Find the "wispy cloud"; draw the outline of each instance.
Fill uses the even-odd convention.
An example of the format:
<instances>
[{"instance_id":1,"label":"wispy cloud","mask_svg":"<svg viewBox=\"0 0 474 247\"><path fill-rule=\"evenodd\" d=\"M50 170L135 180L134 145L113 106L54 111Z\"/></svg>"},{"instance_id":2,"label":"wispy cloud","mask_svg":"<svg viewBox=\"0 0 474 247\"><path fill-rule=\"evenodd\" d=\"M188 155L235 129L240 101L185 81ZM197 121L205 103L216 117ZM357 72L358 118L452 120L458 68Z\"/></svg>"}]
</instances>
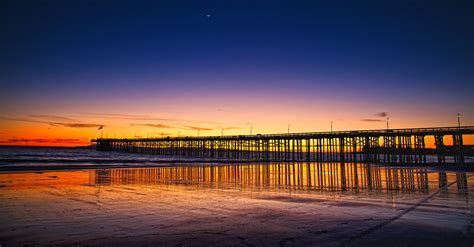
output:
<instances>
[{"instance_id":1,"label":"wispy cloud","mask_svg":"<svg viewBox=\"0 0 474 247\"><path fill-rule=\"evenodd\" d=\"M203 127L193 126L185 125L182 127L184 127L191 130L199 130L206 131L215 130L212 128Z\"/></svg>"},{"instance_id":2,"label":"wispy cloud","mask_svg":"<svg viewBox=\"0 0 474 247\"><path fill-rule=\"evenodd\" d=\"M28 115L28 116L39 119L50 121L60 121L60 122L64 121L79 122L78 120L72 119L68 117L53 115L45 115L32 114Z\"/></svg>"},{"instance_id":3,"label":"wispy cloud","mask_svg":"<svg viewBox=\"0 0 474 247\"><path fill-rule=\"evenodd\" d=\"M96 124L78 123L50 123L51 126L60 126L74 128L97 128L101 126L104 126L105 128L105 125Z\"/></svg>"},{"instance_id":4,"label":"wispy cloud","mask_svg":"<svg viewBox=\"0 0 474 247\"><path fill-rule=\"evenodd\" d=\"M60 127L81 128L97 128L101 126L106 126L104 125L92 123L79 123L59 122L48 121L23 118L16 118L4 117L0 116L0 119L10 121L28 122L33 123L38 123L45 124L56 127Z\"/></svg>"},{"instance_id":5,"label":"wispy cloud","mask_svg":"<svg viewBox=\"0 0 474 247\"><path fill-rule=\"evenodd\" d=\"M92 117L96 118L99 117L104 118L121 119L125 120L144 121L160 121L181 122L192 123L213 124L221 124L218 122L205 121L195 120L182 119L174 118L165 118L157 117L146 115L136 115L126 114L104 113L92 113L88 112L86 113L82 112L84 113L78 113L79 115L87 117Z\"/></svg>"},{"instance_id":6,"label":"wispy cloud","mask_svg":"<svg viewBox=\"0 0 474 247\"><path fill-rule=\"evenodd\" d=\"M230 126L232 127L219 127L219 129L227 130L231 130L240 129L242 128L236 127Z\"/></svg>"},{"instance_id":7,"label":"wispy cloud","mask_svg":"<svg viewBox=\"0 0 474 247\"><path fill-rule=\"evenodd\" d=\"M172 135L172 133L166 132L149 132L151 133L147 133L148 138L149 137L164 136Z\"/></svg>"},{"instance_id":8,"label":"wispy cloud","mask_svg":"<svg viewBox=\"0 0 474 247\"><path fill-rule=\"evenodd\" d=\"M362 119L359 121L370 122L383 122L383 120L377 119Z\"/></svg>"},{"instance_id":9,"label":"wispy cloud","mask_svg":"<svg viewBox=\"0 0 474 247\"><path fill-rule=\"evenodd\" d=\"M172 128L172 126L163 124L153 124L147 123L143 123L141 124L130 124L130 126L143 126L147 127L160 128Z\"/></svg>"},{"instance_id":10,"label":"wispy cloud","mask_svg":"<svg viewBox=\"0 0 474 247\"><path fill-rule=\"evenodd\" d=\"M167 132L162 132L158 134L162 137L166 136L170 136L174 134Z\"/></svg>"},{"instance_id":11,"label":"wispy cloud","mask_svg":"<svg viewBox=\"0 0 474 247\"><path fill-rule=\"evenodd\" d=\"M147 121L145 120L158 121L179 121L179 119L154 117L147 115L141 115L125 114L105 113L98 113L85 112L81 113L78 113L78 115L86 117L91 117L98 118L96 117L105 118L119 119L128 120L136 120L141 121L139 120Z\"/></svg>"},{"instance_id":12,"label":"wispy cloud","mask_svg":"<svg viewBox=\"0 0 474 247\"><path fill-rule=\"evenodd\" d=\"M146 118L151 117L147 115L143 115L125 114L105 113L101 113L85 112L80 112L79 115L90 116L108 117L115 117L120 118L125 117L123 118L133 117L142 118Z\"/></svg>"},{"instance_id":13,"label":"wispy cloud","mask_svg":"<svg viewBox=\"0 0 474 247\"><path fill-rule=\"evenodd\" d=\"M386 112L380 112L373 114L378 117L387 117L388 115L388 113Z\"/></svg>"},{"instance_id":14,"label":"wispy cloud","mask_svg":"<svg viewBox=\"0 0 474 247\"><path fill-rule=\"evenodd\" d=\"M6 117L0 116L0 118L1 120L14 121L24 122L39 123L49 124L51 122L46 121L30 119L22 118L16 118Z\"/></svg>"},{"instance_id":15,"label":"wispy cloud","mask_svg":"<svg viewBox=\"0 0 474 247\"><path fill-rule=\"evenodd\" d=\"M72 139L68 138L64 139L60 138L54 139L34 138L13 138L5 141L2 141L2 143L13 143L11 144L18 143L61 143L80 144L89 143L89 141L85 139Z\"/></svg>"},{"instance_id":16,"label":"wispy cloud","mask_svg":"<svg viewBox=\"0 0 474 247\"><path fill-rule=\"evenodd\" d=\"M158 123L160 124L143 123L139 123L141 124L130 124L130 126L138 126L151 127L161 129L171 128L182 129L195 130L208 131L215 130L219 130L223 129L224 130L228 130L241 129L241 128L233 126L228 127L224 127L220 126L213 128L209 127L205 127L188 125L180 125L174 126ZM161 131L156 133L161 134Z\"/></svg>"},{"instance_id":17,"label":"wispy cloud","mask_svg":"<svg viewBox=\"0 0 474 247\"><path fill-rule=\"evenodd\" d=\"M217 108L216 111L221 112L229 112L232 110L228 109L222 108Z\"/></svg>"}]
</instances>

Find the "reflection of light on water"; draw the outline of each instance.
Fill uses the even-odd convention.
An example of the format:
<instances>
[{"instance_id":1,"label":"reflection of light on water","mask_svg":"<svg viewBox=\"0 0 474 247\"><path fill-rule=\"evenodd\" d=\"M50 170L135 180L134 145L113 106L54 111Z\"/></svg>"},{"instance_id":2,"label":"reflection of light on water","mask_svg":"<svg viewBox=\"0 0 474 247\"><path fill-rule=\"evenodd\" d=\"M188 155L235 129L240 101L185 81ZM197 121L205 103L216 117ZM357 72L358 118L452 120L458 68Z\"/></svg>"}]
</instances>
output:
<instances>
[{"instance_id":1,"label":"reflection of light on water","mask_svg":"<svg viewBox=\"0 0 474 247\"><path fill-rule=\"evenodd\" d=\"M390 193L391 199L391 204L392 208L395 208L396 207L396 203L393 193Z\"/></svg>"},{"instance_id":2,"label":"reflection of light on water","mask_svg":"<svg viewBox=\"0 0 474 247\"><path fill-rule=\"evenodd\" d=\"M276 163L270 164L218 165L209 165L174 167L119 169L115 169L91 171L90 178L90 183L106 185L151 184L180 185L226 189L279 190L283 189L287 190L348 191L370 191L374 192L393 191L429 192L430 188L434 189L445 186L448 180L446 172L435 173L423 168L396 168L377 166L369 164L341 163ZM467 191L467 177L465 173L459 173L457 177L459 191ZM396 206L393 194L391 195L392 207Z\"/></svg>"}]
</instances>

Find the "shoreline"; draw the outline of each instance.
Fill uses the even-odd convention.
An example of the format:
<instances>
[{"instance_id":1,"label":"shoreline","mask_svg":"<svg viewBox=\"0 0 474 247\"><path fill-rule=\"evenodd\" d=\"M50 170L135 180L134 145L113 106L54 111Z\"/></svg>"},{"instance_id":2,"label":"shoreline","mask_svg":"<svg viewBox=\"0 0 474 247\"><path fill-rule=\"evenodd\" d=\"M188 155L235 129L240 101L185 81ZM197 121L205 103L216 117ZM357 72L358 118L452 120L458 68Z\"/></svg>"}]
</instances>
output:
<instances>
[{"instance_id":1,"label":"shoreline","mask_svg":"<svg viewBox=\"0 0 474 247\"><path fill-rule=\"evenodd\" d=\"M66 162L68 163L75 163L79 165L32 165L32 163L41 163L60 164L65 162L59 161L14 162L18 164L24 163L29 165L0 165L0 173L38 172L57 171L91 170L114 169L130 169L137 168L141 169L146 168L173 167L204 165L218 166L223 165L236 165L240 164L244 165L255 164L273 164L277 163L284 164L302 164L315 163L319 164L330 163L344 163L342 162L292 162L250 161L224 160L171 160L167 161L163 160L150 162L146 162L141 164L135 164L138 162L129 160L119 162L115 161L111 162L95 162L91 163L80 161ZM404 165L396 164L382 163L356 162L361 164L371 164L376 166L396 168L423 168L438 171L455 171L474 172L474 163L464 164L446 164L428 163L423 165L415 164L408 164ZM347 162L344 164L353 164L354 162Z\"/></svg>"}]
</instances>

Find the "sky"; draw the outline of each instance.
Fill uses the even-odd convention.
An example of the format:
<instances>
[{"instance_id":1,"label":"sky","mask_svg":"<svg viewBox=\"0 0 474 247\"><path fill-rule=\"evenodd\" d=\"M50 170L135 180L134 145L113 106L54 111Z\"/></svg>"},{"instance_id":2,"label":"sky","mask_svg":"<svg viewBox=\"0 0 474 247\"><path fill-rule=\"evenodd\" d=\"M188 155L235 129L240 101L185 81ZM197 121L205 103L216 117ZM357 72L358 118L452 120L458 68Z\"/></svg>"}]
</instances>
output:
<instances>
[{"instance_id":1,"label":"sky","mask_svg":"<svg viewBox=\"0 0 474 247\"><path fill-rule=\"evenodd\" d=\"M90 144L90 139L98 137L144 137L249 134L251 128L254 134L295 132L328 131L333 121L333 130L386 129L386 116L390 118L390 128L456 126L459 112L462 125L474 125L474 27L474 1L201 1L120 1L102 0L40 1L4 0L0 4L0 145L76 146Z\"/></svg>"}]
</instances>

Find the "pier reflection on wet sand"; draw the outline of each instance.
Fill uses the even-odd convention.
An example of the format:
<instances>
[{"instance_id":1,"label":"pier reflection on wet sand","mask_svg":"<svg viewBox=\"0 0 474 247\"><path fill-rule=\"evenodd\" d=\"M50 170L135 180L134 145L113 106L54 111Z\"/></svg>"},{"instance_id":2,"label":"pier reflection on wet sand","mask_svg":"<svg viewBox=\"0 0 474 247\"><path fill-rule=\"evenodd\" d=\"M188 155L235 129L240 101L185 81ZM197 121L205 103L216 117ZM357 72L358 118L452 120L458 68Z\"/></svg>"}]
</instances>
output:
<instances>
[{"instance_id":1,"label":"pier reflection on wet sand","mask_svg":"<svg viewBox=\"0 0 474 247\"><path fill-rule=\"evenodd\" d=\"M344 163L278 163L274 164L233 165L219 166L211 165L176 167L144 168L140 169L116 169L91 171L89 183L105 185L148 184L174 184L193 185L212 188L248 188L253 190L262 189L287 189L331 191L380 191L395 190L427 192L432 186L431 190L448 185L448 179L445 171L435 173L424 168L400 168L386 167L368 164ZM463 191L467 190L467 173L457 173L455 181L459 190Z\"/></svg>"},{"instance_id":2,"label":"pier reflection on wet sand","mask_svg":"<svg viewBox=\"0 0 474 247\"><path fill-rule=\"evenodd\" d=\"M408 167L388 167L368 164L342 163L276 163L270 164L214 165L201 165L170 167L38 172L0 173L0 244L7 246L30 245L90 245L127 246L134 245L157 246L315 246L369 245L378 246L427 246L472 246L474 239L474 220L472 203L474 179L471 172L458 172Z\"/></svg>"}]
</instances>

